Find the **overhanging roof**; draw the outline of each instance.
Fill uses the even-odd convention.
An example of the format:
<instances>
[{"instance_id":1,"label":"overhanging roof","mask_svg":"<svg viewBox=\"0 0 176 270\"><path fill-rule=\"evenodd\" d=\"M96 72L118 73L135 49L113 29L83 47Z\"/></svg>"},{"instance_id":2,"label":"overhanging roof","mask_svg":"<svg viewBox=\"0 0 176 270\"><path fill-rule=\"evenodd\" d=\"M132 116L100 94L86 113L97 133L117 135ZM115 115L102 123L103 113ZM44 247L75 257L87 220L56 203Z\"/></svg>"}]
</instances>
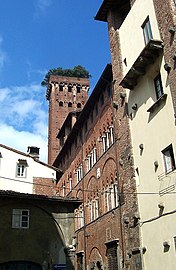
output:
<instances>
[{"instance_id":1,"label":"overhanging roof","mask_svg":"<svg viewBox=\"0 0 176 270\"><path fill-rule=\"evenodd\" d=\"M104 0L102 4L95 17L95 21L96 20L107 22L107 17L108 11L116 5L118 4L116 3L122 1L120 0L121 1L115 0L117 1L113 0Z\"/></svg>"},{"instance_id":2,"label":"overhanging roof","mask_svg":"<svg viewBox=\"0 0 176 270\"><path fill-rule=\"evenodd\" d=\"M122 12L122 8L126 5L129 4L130 6L130 0L104 0L102 4L95 17L95 20L104 21L102 22L107 22L107 17L109 10L115 9L119 9L119 12Z\"/></svg>"}]
</instances>

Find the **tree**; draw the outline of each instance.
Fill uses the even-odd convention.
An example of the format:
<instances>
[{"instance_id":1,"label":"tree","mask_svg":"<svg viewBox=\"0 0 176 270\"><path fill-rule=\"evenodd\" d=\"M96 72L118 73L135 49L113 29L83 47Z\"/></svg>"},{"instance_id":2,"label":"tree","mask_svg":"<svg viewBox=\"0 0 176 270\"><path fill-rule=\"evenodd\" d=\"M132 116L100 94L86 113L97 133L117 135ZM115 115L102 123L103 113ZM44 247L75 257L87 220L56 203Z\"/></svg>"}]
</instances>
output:
<instances>
[{"instance_id":1,"label":"tree","mask_svg":"<svg viewBox=\"0 0 176 270\"><path fill-rule=\"evenodd\" d=\"M60 67L59 67L55 69L50 69L45 76L45 77L41 83L42 86L47 86L49 81L50 76L52 75L65 76L69 77L86 78L90 78L91 76L87 70L83 67L81 65L77 65L79 66L76 66L72 69L63 69Z\"/></svg>"}]
</instances>

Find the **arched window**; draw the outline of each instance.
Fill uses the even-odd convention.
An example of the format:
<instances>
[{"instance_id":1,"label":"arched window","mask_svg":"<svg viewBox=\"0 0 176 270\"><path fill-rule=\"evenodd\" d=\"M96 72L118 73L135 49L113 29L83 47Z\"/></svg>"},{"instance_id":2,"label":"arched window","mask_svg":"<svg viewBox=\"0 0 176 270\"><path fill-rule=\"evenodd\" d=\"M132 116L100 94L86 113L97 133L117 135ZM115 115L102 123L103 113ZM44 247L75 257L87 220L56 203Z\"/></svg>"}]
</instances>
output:
<instances>
[{"instance_id":1,"label":"arched window","mask_svg":"<svg viewBox=\"0 0 176 270\"><path fill-rule=\"evenodd\" d=\"M63 101L60 101L59 103L59 107L63 107Z\"/></svg>"},{"instance_id":2,"label":"arched window","mask_svg":"<svg viewBox=\"0 0 176 270\"><path fill-rule=\"evenodd\" d=\"M60 84L59 85L59 91L63 91L64 84L62 83Z\"/></svg>"},{"instance_id":3,"label":"arched window","mask_svg":"<svg viewBox=\"0 0 176 270\"><path fill-rule=\"evenodd\" d=\"M80 93L81 91L81 86L78 84L76 88L77 88L77 93Z\"/></svg>"},{"instance_id":4,"label":"arched window","mask_svg":"<svg viewBox=\"0 0 176 270\"><path fill-rule=\"evenodd\" d=\"M68 84L68 92L72 92L72 84Z\"/></svg>"},{"instance_id":5,"label":"arched window","mask_svg":"<svg viewBox=\"0 0 176 270\"><path fill-rule=\"evenodd\" d=\"M68 104L68 107L72 107L72 103L70 101Z\"/></svg>"},{"instance_id":6,"label":"arched window","mask_svg":"<svg viewBox=\"0 0 176 270\"><path fill-rule=\"evenodd\" d=\"M77 106L77 108L81 108L81 103L78 103Z\"/></svg>"}]
</instances>

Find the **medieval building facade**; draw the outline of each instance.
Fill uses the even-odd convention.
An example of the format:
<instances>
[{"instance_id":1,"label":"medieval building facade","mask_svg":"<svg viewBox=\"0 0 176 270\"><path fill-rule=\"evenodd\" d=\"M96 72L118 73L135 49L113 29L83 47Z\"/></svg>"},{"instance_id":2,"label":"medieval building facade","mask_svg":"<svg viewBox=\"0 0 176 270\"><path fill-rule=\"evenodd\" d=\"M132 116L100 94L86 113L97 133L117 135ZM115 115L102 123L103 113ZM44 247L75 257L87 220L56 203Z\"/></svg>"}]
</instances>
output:
<instances>
[{"instance_id":1,"label":"medieval building facade","mask_svg":"<svg viewBox=\"0 0 176 270\"><path fill-rule=\"evenodd\" d=\"M89 81L80 83L78 78L63 78L55 76L51 78L47 92L49 103L49 162L63 171L63 175L59 177L57 185L59 194L63 196L77 197L83 201L75 212L75 226L74 245L76 249L75 264L76 269L144 269L148 270L155 269L160 265L161 269L173 269L176 263L175 254L176 245L175 222L175 157L176 153L175 134L176 88L175 70L176 62L176 16L176 5L175 0L164 1L160 0L104 0L95 17L99 21L107 22L112 60L112 65L107 65L88 100L87 93L89 86ZM65 84L64 93L59 88L61 81ZM76 86L68 90L69 83ZM83 101L76 101L79 94ZM83 85L77 92L77 85ZM72 96L68 98L68 91ZM65 114L60 114L63 109Z\"/></svg>"},{"instance_id":2,"label":"medieval building facade","mask_svg":"<svg viewBox=\"0 0 176 270\"><path fill-rule=\"evenodd\" d=\"M165 1L159 0L132 0L122 1L104 0L95 18L97 20L107 22L108 26L112 63L114 87L114 100L118 105L116 117L117 124L122 119L121 115L122 111L120 104L119 92L125 91L128 111L128 122L132 148L132 152L134 163L133 170L137 191L138 214L139 213L137 225L139 228L140 243L138 251L141 255L141 263L137 264L135 269L155 269L159 267L162 269L173 269L176 263L175 254L176 245L175 228L175 184L175 161L176 151L175 136L176 132L175 123L175 115L176 79L175 75L176 57L176 4L174 0ZM133 254L133 250L127 250L127 256ZM123 161L122 151L120 150L120 157ZM121 150L121 136L119 142L119 147Z\"/></svg>"},{"instance_id":3,"label":"medieval building facade","mask_svg":"<svg viewBox=\"0 0 176 270\"><path fill-rule=\"evenodd\" d=\"M80 110L70 111L65 120L57 135L58 143L60 149L53 165L64 172L57 183L59 195L70 197L77 197L83 202L75 212L75 233L74 240L76 251L75 261L76 269L81 269L89 267L89 269L115 269L123 267L125 260L125 250L139 247L139 230L136 224L137 209L134 177L131 178L133 161L131 154L130 138L127 121L128 117L125 99L125 93L122 91L119 96L121 100L120 106L123 112L123 114L120 125L122 131L116 132L118 129L115 119L115 115L117 112L117 103L113 101L114 89L114 83L112 79L112 67L109 63L104 70L91 95L81 111ZM132 269L135 269L136 262L141 260L139 252L134 252L132 262ZM121 137L123 142L121 146L123 150L123 158L119 158L119 143ZM127 220L125 228L123 218ZM57 76L53 79L60 80ZM50 103L54 102L49 99Z\"/></svg>"}]
</instances>

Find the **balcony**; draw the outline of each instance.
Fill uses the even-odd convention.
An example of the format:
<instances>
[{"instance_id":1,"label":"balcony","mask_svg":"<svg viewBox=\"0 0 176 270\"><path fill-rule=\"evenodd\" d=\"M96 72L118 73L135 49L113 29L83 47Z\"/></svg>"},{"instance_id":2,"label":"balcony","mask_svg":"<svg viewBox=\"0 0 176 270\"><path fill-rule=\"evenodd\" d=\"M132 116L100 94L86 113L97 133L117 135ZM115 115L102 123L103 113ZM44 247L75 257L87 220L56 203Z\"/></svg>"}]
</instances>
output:
<instances>
[{"instance_id":1,"label":"balcony","mask_svg":"<svg viewBox=\"0 0 176 270\"><path fill-rule=\"evenodd\" d=\"M165 194L169 193L175 190L176 182L176 170L173 170L173 171L166 173L162 173L162 174L158 176L158 179L160 183L159 194L161 196Z\"/></svg>"},{"instance_id":2,"label":"balcony","mask_svg":"<svg viewBox=\"0 0 176 270\"><path fill-rule=\"evenodd\" d=\"M138 79L146 73L146 69L149 65L154 63L156 59L163 50L163 42L159 40L150 40L148 44L146 46L142 51L130 69L123 79L120 83L120 84L123 88L127 88L131 90L133 90L136 85L137 85Z\"/></svg>"}]
</instances>

